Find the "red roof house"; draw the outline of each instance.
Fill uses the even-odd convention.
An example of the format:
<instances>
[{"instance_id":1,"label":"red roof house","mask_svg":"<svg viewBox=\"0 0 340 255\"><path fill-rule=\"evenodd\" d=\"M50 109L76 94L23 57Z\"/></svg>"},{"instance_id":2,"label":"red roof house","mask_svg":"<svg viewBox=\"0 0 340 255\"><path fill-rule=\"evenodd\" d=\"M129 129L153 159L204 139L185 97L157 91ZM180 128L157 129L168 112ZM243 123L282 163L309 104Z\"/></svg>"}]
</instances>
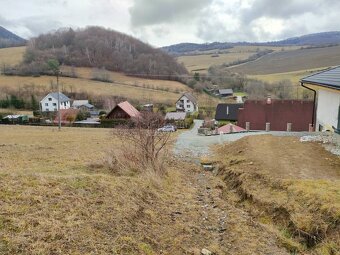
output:
<instances>
[{"instance_id":1,"label":"red roof house","mask_svg":"<svg viewBox=\"0 0 340 255\"><path fill-rule=\"evenodd\" d=\"M270 130L275 131L287 131L287 122L292 124L291 131L309 131L309 124L312 124L313 106L313 101L301 100L282 100L268 99L266 100L247 100L245 103L243 108L239 109L237 125L243 128L246 128L246 122L250 122L250 130L265 130L266 126L266 123L270 123Z\"/></svg>"},{"instance_id":2,"label":"red roof house","mask_svg":"<svg viewBox=\"0 0 340 255\"><path fill-rule=\"evenodd\" d=\"M115 106L107 115L106 118L109 119L125 119L136 118L140 116L140 112L133 106L128 102L126 101L124 101Z\"/></svg>"}]
</instances>

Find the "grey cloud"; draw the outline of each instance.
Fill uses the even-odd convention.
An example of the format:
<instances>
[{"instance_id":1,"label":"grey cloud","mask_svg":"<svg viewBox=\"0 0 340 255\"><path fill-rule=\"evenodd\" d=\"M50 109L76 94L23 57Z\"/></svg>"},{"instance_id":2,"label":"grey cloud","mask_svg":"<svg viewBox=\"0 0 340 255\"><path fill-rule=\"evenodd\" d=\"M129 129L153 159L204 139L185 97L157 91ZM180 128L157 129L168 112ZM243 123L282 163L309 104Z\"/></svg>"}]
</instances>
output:
<instances>
[{"instance_id":1,"label":"grey cloud","mask_svg":"<svg viewBox=\"0 0 340 255\"><path fill-rule=\"evenodd\" d=\"M278 18L288 19L293 17L300 16L306 13L324 13L340 6L340 2L337 0L312 0L314 1L306 0L287 0L283 1L263 0L256 0L250 8L246 10L241 14L241 18L243 22L248 23L261 17L265 17Z\"/></svg>"},{"instance_id":2,"label":"grey cloud","mask_svg":"<svg viewBox=\"0 0 340 255\"><path fill-rule=\"evenodd\" d=\"M139 27L147 25L153 25L160 24L166 22L172 22L178 19L184 19L189 20L194 17L198 15L201 9L209 5L213 0L161 0L157 1L143 0L134 0L134 5L130 9L131 20L131 24L135 27Z\"/></svg>"},{"instance_id":3,"label":"grey cloud","mask_svg":"<svg viewBox=\"0 0 340 255\"><path fill-rule=\"evenodd\" d=\"M48 32L54 29L58 29L58 28L62 27L62 23L44 16L36 16L34 17L30 17L19 20L19 23L27 28L31 33L34 36L39 34Z\"/></svg>"}]
</instances>

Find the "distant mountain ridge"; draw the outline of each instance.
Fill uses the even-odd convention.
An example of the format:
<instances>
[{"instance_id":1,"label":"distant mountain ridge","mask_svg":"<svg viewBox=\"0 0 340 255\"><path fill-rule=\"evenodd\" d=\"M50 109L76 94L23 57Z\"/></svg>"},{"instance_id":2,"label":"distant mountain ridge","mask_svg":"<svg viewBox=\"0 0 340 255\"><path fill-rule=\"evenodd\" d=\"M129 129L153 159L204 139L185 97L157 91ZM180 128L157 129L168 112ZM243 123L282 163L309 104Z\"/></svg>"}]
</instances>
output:
<instances>
[{"instance_id":1,"label":"distant mountain ridge","mask_svg":"<svg viewBox=\"0 0 340 255\"><path fill-rule=\"evenodd\" d=\"M25 44L26 42L26 40L20 37L13 33L1 26L0 27L0 48L3 48L17 46L21 46Z\"/></svg>"},{"instance_id":2,"label":"distant mountain ridge","mask_svg":"<svg viewBox=\"0 0 340 255\"><path fill-rule=\"evenodd\" d=\"M304 45L313 46L320 46L333 45L340 44L340 31L332 31L330 32L326 32L310 34L286 39L277 41L265 42L258 42L260 43L252 42L238 42L234 43L230 42L218 42L198 44L194 43L183 43L162 47L161 49L170 54L175 55L184 55L189 54L195 52L211 50L221 50L230 48L236 46L245 46L249 45L256 46L306 46Z\"/></svg>"}]
</instances>

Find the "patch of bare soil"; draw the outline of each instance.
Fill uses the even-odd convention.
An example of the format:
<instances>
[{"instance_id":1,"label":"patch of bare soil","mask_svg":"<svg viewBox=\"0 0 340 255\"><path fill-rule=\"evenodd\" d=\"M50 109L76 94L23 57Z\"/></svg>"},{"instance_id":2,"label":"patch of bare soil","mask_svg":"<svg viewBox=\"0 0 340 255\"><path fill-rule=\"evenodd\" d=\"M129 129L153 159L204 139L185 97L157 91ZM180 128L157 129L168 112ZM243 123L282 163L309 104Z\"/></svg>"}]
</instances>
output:
<instances>
[{"instance_id":1,"label":"patch of bare soil","mask_svg":"<svg viewBox=\"0 0 340 255\"><path fill-rule=\"evenodd\" d=\"M297 137L276 137L268 135L264 136L259 136L247 137L234 144L227 149L225 153L231 153L236 152L250 160L260 165L262 170L266 171L271 175L275 175L276 177L287 178L310 179L328 179L332 180L336 179L340 179L340 158L330 153L317 143L301 143Z\"/></svg>"}]
</instances>

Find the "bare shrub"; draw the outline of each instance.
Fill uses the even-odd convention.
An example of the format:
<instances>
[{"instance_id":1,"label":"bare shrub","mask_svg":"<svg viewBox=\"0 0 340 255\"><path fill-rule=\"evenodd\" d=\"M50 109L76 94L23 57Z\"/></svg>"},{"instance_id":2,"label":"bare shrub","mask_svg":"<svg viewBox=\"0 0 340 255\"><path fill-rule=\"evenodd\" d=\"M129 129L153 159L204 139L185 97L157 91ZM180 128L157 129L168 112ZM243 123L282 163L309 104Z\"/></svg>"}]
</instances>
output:
<instances>
[{"instance_id":1,"label":"bare shrub","mask_svg":"<svg viewBox=\"0 0 340 255\"><path fill-rule=\"evenodd\" d=\"M119 172L128 170L139 173L148 173L162 175L165 173L165 164L168 153L167 149L170 138L170 133L158 132L158 128L164 124L164 118L158 113L153 113L145 112L140 115L140 117L133 119L129 125L122 126L114 130L113 133L114 138L119 141L119 150L115 150L111 155L111 164L112 170L119 171Z\"/></svg>"}]
</instances>

